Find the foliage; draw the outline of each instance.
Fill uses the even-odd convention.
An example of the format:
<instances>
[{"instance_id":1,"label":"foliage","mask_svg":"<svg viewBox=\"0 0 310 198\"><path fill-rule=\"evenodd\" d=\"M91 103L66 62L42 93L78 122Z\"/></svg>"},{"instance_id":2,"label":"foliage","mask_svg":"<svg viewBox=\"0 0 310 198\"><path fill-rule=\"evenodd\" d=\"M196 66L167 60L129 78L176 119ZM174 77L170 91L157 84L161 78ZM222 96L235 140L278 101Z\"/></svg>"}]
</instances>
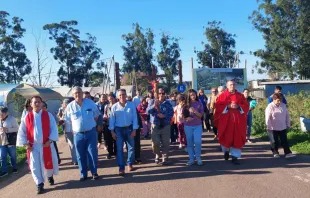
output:
<instances>
[{"instance_id":1,"label":"foliage","mask_svg":"<svg viewBox=\"0 0 310 198\"><path fill-rule=\"evenodd\" d=\"M301 79L305 79L310 77L310 65L309 61L310 55L310 34L309 30L310 22L310 1L293 0L289 1L278 0L274 1L268 0L258 0L258 9L253 12L250 18L255 29L262 33L265 41L265 49L260 49L254 52L254 55L260 58L262 62L257 62L256 66L255 66L259 73L277 73L280 77L280 79L287 79L285 78L293 79L297 77Z\"/></svg>"},{"instance_id":2,"label":"foliage","mask_svg":"<svg viewBox=\"0 0 310 198\"><path fill-rule=\"evenodd\" d=\"M174 77L178 75L178 67L177 69L178 61L180 56L180 52L181 50L178 41L180 40L177 38L171 37L170 35L163 33L162 32L161 43L161 50L158 54L157 57L157 61L159 66L165 73L166 77L164 78L165 80L165 84L167 84L167 91L170 92L172 87L175 83Z\"/></svg>"},{"instance_id":3,"label":"foliage","mask_svg":"<svg viewBox=\"0 0 310 198\"><path fill-rule=\"evenodd\" d=\"M299 116L304 116L310 118L310 95L303 92L298 93L300 94L286 96L288 104L288 109L290 114L291 122L291 128L288 133L288 137L290 145L291 145L291 149L299 153L306 154L310 154L310 134L301 132ZM267 136L265 121L265 110L267 106L267 100L262 100L264 101L259 101L257 106L253 111L253 120L252 127L253 135L265 139L269 139L265 137Z\"/></svg>"},{"instance_id":4,"label":"foliage","mask_svg":"<svg viewBox=\"0 0 310 198\"><path fill-rule=\"evenodd\" d=\"M205 35L207 39L207 43L202 42L204 48L201 52L195 49L195 54L196 52L197 56L198 63L204 66L210 66L211 68L212 62L212 56L214 59L214 68L225 68L229 67L229 61L235 62L234 61L236 52L235 47L235 43L236 45L235 39L234 39L237 35L226 32L221 26L221 22L213 21L212 22L208 22L208 26L206 27L204 35Z\"/></svg>"},{"instance_id":5,"label":"foliage","mask_svg":"<svg viewBox=\"0 0 310 198\"><path fill-rule=\"evenodd\" d=\"M127 85L137 85L137 89L141 91L142 94L146 94L148 91L148 86L150 85L146 79L142 78L143 75L144 77L144 73L138 72L131 72L129 73L123 74L121 84L122 86Z\"/></svg>"},{"instance_id":6,"label":"foliage","mask_svg":"<svg viewBox=\"0 0 310 198\"><path fill-rule=\"evenodd\" d=\"M88 86L91 77L89 76L94 68L94 64L99 60L101 53L101 49L96 46L96 37L95 37L87 33L87 40L82 40L80 37L80 31L74 27L78 25L78 21L71 21L63 21L59 23L46 24L43 28L44 30L48 30L50 36L49 39L56 41L56 46L50 50L54 55L54 59L57 60L60 65L60 69L59 69L57 74L59 78L58 82L62 85L68 85L69 87L76 86L83 86L83 79L85 82L84 86Z\"/></svg>"},{"instance_id":7,"label":"foliage","mask_svg":"<svg viewBox=\"0 0 310 198\"><path fill-rule=\"evenodd\" d=\"M13 105L14 111L20 113L20 114L22 113L24 109L24 105L26 100L26 98L25 98L21 95L17 93L13 93L13 101L14 101Z\"/></svg>"},{"instance_id":8,"label":"foliage","mask_svg":"<svg viewBox=\"0 0 310 198\"><path fill-rule=\"evenodd\" d=\"M23 19L17 17L13 17L11 23L8 18L10 14L4 11L0 11L0 82L10 83L14 82L15 84L22 81L23 77L31 72L31 63L25 54L26 50L24 45L20 41L23 37L26 30L22 26Z\"/></svg>"},{"instance_id":9,"label":"foliage","mask_svg":"<svg viewBox=\"0 0 310 198\"><path fill-rule=\"evenodd\" d=\"M147 75L151 75L152 71L153 52L154 50L153 46L154 44L154 35L151 29L146 29L144 32L144 30L138 23L134 23L133 26L134 31L135 32L122 35L122 37L126 43L126 44L122 46L124 58L124 62L122 70L125 73L129 73L133 71L138 72L143 72L147 74Z\"/></svg>"}]
</instances>

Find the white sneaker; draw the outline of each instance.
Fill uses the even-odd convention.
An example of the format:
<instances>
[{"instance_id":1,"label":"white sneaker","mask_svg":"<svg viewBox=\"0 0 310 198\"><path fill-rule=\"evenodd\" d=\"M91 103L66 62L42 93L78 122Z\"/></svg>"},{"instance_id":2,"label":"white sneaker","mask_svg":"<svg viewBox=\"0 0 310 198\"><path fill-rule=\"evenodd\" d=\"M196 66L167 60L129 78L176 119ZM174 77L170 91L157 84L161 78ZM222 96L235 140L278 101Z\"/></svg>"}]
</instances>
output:
<instances>
[{"instance_id":1,"label":"white sneaker","mask_svg":"<svg viewBox=\"0 0 310 198\"><path fill-rule=\"evenodd\" d=\"M291 153L290 153L286 155L285 156L286 159L291 158L293 158L297 156Z\"/></svg>"},{"instance_id":2,"label":"white sneaker","mask_svg":"<svg viewBox=\"0 0 310 198\"><path fill-rule=\"evenodd\" d=\"M281 155L277 154L272 155L275 157L273 158L280 158L280 156Z\"/></svg>"},{"instance_id":3,"label":"white sneaker","mask_svg":"<svg viewBox=\"0 0 310 198\"><path fill-rule=\"evenodd\" d=\"M182 149L183 147L181 143L179 146L179 149Z\"/></svg>"}]
</instances>

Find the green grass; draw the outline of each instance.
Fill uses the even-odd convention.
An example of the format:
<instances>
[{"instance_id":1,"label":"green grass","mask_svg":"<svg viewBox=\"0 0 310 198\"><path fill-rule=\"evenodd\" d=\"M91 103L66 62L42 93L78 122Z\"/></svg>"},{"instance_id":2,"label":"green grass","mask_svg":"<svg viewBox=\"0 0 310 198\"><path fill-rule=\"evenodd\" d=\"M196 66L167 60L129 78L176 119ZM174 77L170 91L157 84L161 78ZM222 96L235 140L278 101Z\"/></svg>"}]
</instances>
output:
<instances>
[{"instance_id":1,"label":"green grass","mask_svg":"<svg viewBox=\"0 0 310 198\"><path fill-rule=\"evenodd\" d=\"M305 154L310 155L310 134L308 133L301 132L295 131L289 131L287 135L289 144L292 151L294 151L299 154ZM268 134L267 136L267 132L263 132L265 133L253 133L253 135L257 138L261 139L265 141L269 141Z\"/></svg>"}]
</instances>

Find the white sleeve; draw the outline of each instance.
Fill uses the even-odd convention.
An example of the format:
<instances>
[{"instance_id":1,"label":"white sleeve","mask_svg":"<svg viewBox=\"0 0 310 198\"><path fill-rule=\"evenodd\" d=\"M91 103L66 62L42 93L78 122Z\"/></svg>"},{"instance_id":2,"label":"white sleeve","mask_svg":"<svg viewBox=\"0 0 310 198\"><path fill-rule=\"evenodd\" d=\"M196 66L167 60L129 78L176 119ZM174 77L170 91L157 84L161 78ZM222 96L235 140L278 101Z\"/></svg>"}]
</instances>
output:
<instances>
[{"instance_id":1,"label":"white sleeve","mask_svg":"<svg viewBox=\"0 0 310 198\"><path fill-rule=\"evenodd\" d=\"M59 140L58 135L58 130L56 122L52 114L50 113L49 112L50 126L50 134L49 139L54 141L58 141Z\"/></svg>"},{"instance_id":2,"label":"white sleeve","mask_svg":"<svg viewBox=\"0 0 310 198\"><path fill-rule=\"evenodd\" d=\"M16 146L25 146L23 145L27 144L27 130L26 125L24 117L21 121L21 123L18 130L17 137L17 141Z\"/></svg>"}]
</instances>

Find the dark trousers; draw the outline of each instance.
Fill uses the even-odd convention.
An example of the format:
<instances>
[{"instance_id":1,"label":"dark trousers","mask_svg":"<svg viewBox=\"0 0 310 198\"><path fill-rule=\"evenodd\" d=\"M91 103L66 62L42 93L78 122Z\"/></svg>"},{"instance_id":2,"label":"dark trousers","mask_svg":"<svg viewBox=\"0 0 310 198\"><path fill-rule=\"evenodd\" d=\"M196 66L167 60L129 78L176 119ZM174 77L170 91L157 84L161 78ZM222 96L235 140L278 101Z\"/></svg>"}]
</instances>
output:
<instances>
[{"instance_id":1,"label":"dark trousers","mask_svg":"<svg viewBox=\"0 0 310 198\"><path fill-rule=\"evenodd\" d=\"M54 146L56 151L58 160L58 164L62 163L61 162L60 155L59 154L58 147L56 141L53 141Z\"/></svg>"},{"instance_id":2,"label":"dark trousers","mask_svg":"<svg viewBox=\"0 0 310 198\"><path fill-rule=\"evenodd\" d=\"M117 151L117 147L116 142L113 138L110 129L109 131L107 126L104 126L104 132L103 132L105 143L107 147L108 153L111 155L116 155Z\"/></svg>"},{"instance_id":3,"label":"dark trousers","mask_svg":"<svg viewBox=\"0 0 310 198\"><path fill-rule=\"evenodd\" d=\"M218 131L216 127L213 127L214 136L215 135L219 134L218 133Z\"/></svg>"},{"instance_id":4,"label":"dark trousers","mask_svg":"<svg viewBox=\"0 0 310 198\"><path fill-rule=\"evenodd\" d=\"M279 154L278 150L279 146L279 137L280 139L282 148L283 147L285 155L291 153L291 151L288 143L287 136L287 131L285 130L281 131L273 131L274 140L275 142L274 141L274 146L271 147L272 152L275 154Z\"/></svg>"},{"instance_id":5,"label":"dark trousers","mask_svg":"<svg viewBox=\"0 0 310 198\"><path fill-rule=\"evenodd\" d=\"M135 142L135 159L140 159L141 148L141 144L140 137L141 129L137 129L136 131Z\"/></svg>"},{"instance_id":6,"label":"dark trousers","mask_svg":"<svg viewBox=\"0 0 310 198\"><path fill-rule=\"evenodd\" d=\"M98 143L102 144L102 141L104 130L96 133L98 133Z\"/></svg>"},{"instance_id":7,"label":"dark trousers","mask_svg":"<svg viewBox=\"0 0 310 198\"><path fill-rule=\"evenodd\" d=\"M178 129L177 124L171 124L170 131L170 135L171 143L177 142L176 141L178 137Z\"/></svg>"},{"instance_id":8,"label":"dark trousers","mask_svg":"<svg viewBox=\"0 0 310 198\"><path fill-rule=\"evenodd\" d=\"M212 118L208 110L205 110L205 122L206 128L207 130L211 130L211 123L210 122Z\"/></svg>"}]
</instances>

